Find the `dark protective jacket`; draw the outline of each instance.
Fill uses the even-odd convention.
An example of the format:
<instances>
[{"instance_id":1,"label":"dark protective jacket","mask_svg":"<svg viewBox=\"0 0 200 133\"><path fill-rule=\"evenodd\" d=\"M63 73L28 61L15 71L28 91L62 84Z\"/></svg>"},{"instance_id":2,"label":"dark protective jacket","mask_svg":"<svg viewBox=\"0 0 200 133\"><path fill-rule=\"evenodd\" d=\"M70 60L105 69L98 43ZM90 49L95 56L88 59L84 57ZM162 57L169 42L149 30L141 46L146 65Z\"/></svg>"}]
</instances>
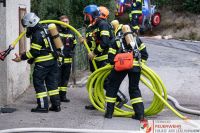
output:
<instances>
[{"instance_id":1,"label":"dark protective jacket","mask_svg":"<svg viewBox=\"0 0 200 133\"><path fill-rule=\"evenodd\" d=\"M135 2L132 2L131 7L131 14L142 14L142 0L135 0Z\"/></svg>"},{"instance_id":2,"label":"dark protective jacket","mask_svg":"<svg viewBox=\"0 0 200 133\"><path fill-rule=\"evenodd\" d=\"M131 22L133 20L131 19L136 19L137 18L138 20L138 15L141 15L142 13L142 0L135 0L135 2L132 2L131 6L131 10L129 14L129 18Z\"/></svg>"},{"instance_id":3,"label":"dark protective jacket","mask_svg":"<svg viewBox=\"0 0 200 133\"><path fill-rule=\"evenodd\" d=\"M24 60L30 59L34 61L37 64L44 66L48 66L54 64L56 61L55 57L52 50L51 50L49 42L54 46L53 44L53 40L52 42L50 38L48 42L47 36L48 37L49 36L48 33L46 34L45 35L44 28L47 28L43 25L39 25L39 24L32 28L31 29L31 43L30 50L25 53L24 52L21 56L21 59ZM55 49L55 47L52 48Z\"/></svg>"},{"instance_id":4,"label":"dark protective jacket","mask_svg":"<svg viewBox=\"0 0 200 133\"><path fill-rule=\"evenodd\" d=\"M115 34L116 38L115 43L113 43L109 49L108 54L108 61L112 66L114 63L114 58L117 53L122 53L128 51L133 51L132 47L130 46L132 45L127 45L125 40L123 37L120 43L120 36L123 35L122 32L122 26L124 25L120 25L116 31L115 30ZM141 41L139 37L137 35L136 40L138 47L138 49L141 55L141 59L142 59L141 61L145 63L148 58L148 55L145 44ZM138 57L134 57L134 66L139 66ZM121 44L122 42L125 48L125 50L122 49L122 46ZM137 49L136 45L134 49Z\"/></svg>"},{"instance_id":5,"label":"dark protective jacket","mask_svg":"<svg viewBox=\"0 0 200 133\"><path fill-rule=\"evenodd\" d=\"M86 37L87 43L91 51L92 51L96 48L96 44L95 39L93 36L93 33L95 29L94 26L90 25L89 25L86 30Z\"/></svg>"},{"instance_id":6,"label":"dark protective jacket","mask_svg":"<svg viewBox=\"0 0 200 133\"><path fill-rule=\"evenodd\" d=\"M75 37L75 35L70 29L66 28L59 28L59 34L62 40L64 47L63 53L65 57L72 57L71 55L74 50L75 47L77 43L77 41Z\"/></svg>"},{"instance_id":7,"label":"dark protective jacket","mask_svg":"<svg viewBox=\"0 0 200 133\"><path fill-rule=\"evenodd\" d=\"M74 49L77 43L77 41L75 37L75 35L70 29L59 26L57 26L58 28L59 34L63 43L64 47L63 52L64 57L59 57L59 61L63 63L72 63L72 56L74 53Z\"/></svg>"},{"instance_id":8,"label":"dark protective jacket","mask_svg":"<svg viewBox=\"0 0 200 133\"><path fill-rule=\"evenodd\" d=\"M94 38L96 43L96 48L94 49L94 53L98 56L94 59L97 61L107 60L107 56L109 47L114 41L114 36L112 30L112 28L109 22L105 19L101 19L99 18L95 24L94 26L93 35Z\"/></svg>"}]
</instances>

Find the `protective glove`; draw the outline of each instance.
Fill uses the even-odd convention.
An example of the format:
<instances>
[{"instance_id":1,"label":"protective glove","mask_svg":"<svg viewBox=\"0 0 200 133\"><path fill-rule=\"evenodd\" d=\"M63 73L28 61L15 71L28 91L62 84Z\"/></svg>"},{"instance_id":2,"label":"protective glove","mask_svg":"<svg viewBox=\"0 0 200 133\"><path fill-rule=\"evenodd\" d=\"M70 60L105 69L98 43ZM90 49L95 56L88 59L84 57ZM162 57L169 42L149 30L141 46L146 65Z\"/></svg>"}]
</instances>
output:
<instances>
[{"instance_id":1,"label":"protective glove","mask_svg":"<svg viewBox=\"0 0 200 133\"><path fill-rule=\"evenodd\" d=\"M27 60L27 63L31 65L32 64L34 63L34 58L30 58L32 59Z\"/></svg>"},{"instance_id":2,"label":"protective glove","mask_svg":"<svg viewBox=\"0 0 200 133\"><path fill-rule=\"evenodd\" d=\"M95 58L96 56L93 51L92 51L88 53L88 58L91 60Z\"/></svg>"},{"instance_id":3,"label":"protective glove","mask_svg":"<svg viewBox=\"0 0 200 133\"><path fill-rule=\"evenodd\" d=\"M15 56L17 56L13 59L12 60L16 62L18 62L22 61L20 56L18 55L20 54L15 53Z\"/></svg>"},{"instance_id":4,"label":"protective glove","mask_svg":"<svg viewBox=\"0 0 200 133\"><path fill-rule=\"evenodd\" d=\"M79 37L79 41L82 45L85 39L84 37Z\"/></svg>"},{"instance_id":5,"label":"protective glove","mask_svg":"<svg viewBox=\"0 0 200 133\"><path fill-rule=\"evenodd\" d=\"M63 51L64 50L60 48L56 50L58 56L63 57L64 56Z\"/></svg>"}]
</instances>

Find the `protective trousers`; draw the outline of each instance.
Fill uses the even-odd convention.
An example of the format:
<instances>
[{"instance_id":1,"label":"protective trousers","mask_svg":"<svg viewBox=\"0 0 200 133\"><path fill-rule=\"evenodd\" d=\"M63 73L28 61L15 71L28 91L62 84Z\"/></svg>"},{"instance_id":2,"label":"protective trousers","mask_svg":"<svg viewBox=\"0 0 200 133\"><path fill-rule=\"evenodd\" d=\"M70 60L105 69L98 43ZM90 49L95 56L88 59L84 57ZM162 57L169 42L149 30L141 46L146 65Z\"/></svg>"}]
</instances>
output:
<instances>
[{"instance_id":1,"label":"protective trousers","mask_svg":"<svg viewBox=\"0 0 200 133\"><path fill-rule=\"evenodd\" d=\"M36 64L35 65L33 73L33 83L36 93L37 103L39 108L47 108L49 107L48 102L48 95L50 98L50 100L52 104L52 106L60 106L59 90L57 88L57 84L58 70L57 63L54 64L49 66L44 66ZM45 86L46 84L46 88Z\"/></svg>"},{"instance_id":2,"label":"protective trousers","mask_svg":"<svg viewBox=\"0 0 200 133\"><path fill-rule=\"evenodd\" d=\"M133 107L136 114L137 115L144 115L144 107L142 99L141 94L139 87L140 73L141 75L140 71L135 71L132 69L125 71L119 71L121 72L116 71L113 69L110 74L109 83L107 86L108 87L106 91L106 96L107 108L107 112L112 113L113 113L114 104L113 104L110 103L115 103L117 98L117 93L119 90L120 85L123 80L128 73L129 83L129 92L131 103ZM112 105L112 108L111 106Z\"/></svg>"},{"instance_id":3,"label":"protective trousers","mask_svg":"<svg viewBox=\"0 0 200 133\"><path fill-rule=\"evenodd\" d=\"M117 92L121 92L117 94L117 98L116 101L119 102L123 102L121 101L125 100L126 97L124 97L125 95L120 91ZM96 61L97 68L101 68L105 66L106 66L107 62L108 64L107 60L102 60L104 61ZM104 88L107 92L107 89L108 87L107 88L108 84L110 84L109 80L110 76L110 75L105 79L104 84ZM93 67L93 65L90 66L92 66L92 70L94 70ZM91 63L92 65L92 62ZM95 85L95 82L94 83Z\"/></svg>"},{"instance_id":4,"label":"protective trousers","mask_svg":"<svg viewBox=\"0 0 200 133\"><path fill-rule=\"evenodd\" d=\"M60 97L61 99L66 97L67 89L67 87L71 71L71 63L65 63L63 64L59 67L58 78L59 76L58 81L58 86Z\"/></svg>"}]
</instances>

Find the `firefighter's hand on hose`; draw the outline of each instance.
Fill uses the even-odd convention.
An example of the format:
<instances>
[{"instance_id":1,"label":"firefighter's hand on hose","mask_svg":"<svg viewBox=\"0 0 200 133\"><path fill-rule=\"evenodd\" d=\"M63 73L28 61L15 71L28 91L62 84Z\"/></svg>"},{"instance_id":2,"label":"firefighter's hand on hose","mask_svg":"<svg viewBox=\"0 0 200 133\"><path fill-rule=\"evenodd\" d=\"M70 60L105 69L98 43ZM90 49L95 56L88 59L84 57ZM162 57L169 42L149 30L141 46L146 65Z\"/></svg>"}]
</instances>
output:
<instances>
[{"instance_id":1,"label":"firefighter's hand on hose","mask_svg":"<svg viewBox=\"0 0 200 133\"><path fill-rule=\"evenodd\" d=\"M21 60L21 56L20 58L19 54L15 53L15 56L17 56L13 59L12 60L16 62L20 62Z\"/></svg>"},{"instance_id":2,"label":"firefighter's hand on hose","mask_svg":"<svg viewBox=\"0 0 200 133\"><path fill-rule=\"evenodd\" d=\"M92 51L88 53L88 57L90 60L94 59L96 55L95 55L93 51Z\"/></svg>"},{"instance_id":3,"label":"firefighter's hand on hose","mask_svg":"<svg viewBox=\"0 0 200 133\"><path fill-rule=\"evenodd\" d=\"M82 45L83 43L85 39L85 38L81 36L80 38L79 36L79 41Z\"/></svg>"}]
</instances>

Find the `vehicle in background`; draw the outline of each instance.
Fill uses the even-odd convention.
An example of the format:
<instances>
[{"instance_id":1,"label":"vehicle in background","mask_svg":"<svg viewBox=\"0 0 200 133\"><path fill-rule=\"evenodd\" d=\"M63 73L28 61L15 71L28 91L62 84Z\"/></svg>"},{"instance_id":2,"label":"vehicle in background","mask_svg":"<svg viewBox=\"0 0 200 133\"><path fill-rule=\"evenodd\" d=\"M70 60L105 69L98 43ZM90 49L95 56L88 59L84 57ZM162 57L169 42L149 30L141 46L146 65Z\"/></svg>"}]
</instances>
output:
<instances>
[{"instance_id":1,"label":"vehicle in background","mask_svg":"<svg viewBox=\"0 0 200 133\"><path fill-rule=\"evenodd\" d=\"M155 27L158 26L160 24L161 20L161 14L157 11L156 6L157 5L152 5L150 0L143 0L142 12L142 16L140 16L139 21L140 25L140 29L141 33L142 33L148 30L152 30L154 26ZM130 10L131 4L131 0L115 0L116 4L116 10L115 14L116 16L120 16L124 15L125 12L129 12L127 11Z\"/></svg>"}]
</instances>

